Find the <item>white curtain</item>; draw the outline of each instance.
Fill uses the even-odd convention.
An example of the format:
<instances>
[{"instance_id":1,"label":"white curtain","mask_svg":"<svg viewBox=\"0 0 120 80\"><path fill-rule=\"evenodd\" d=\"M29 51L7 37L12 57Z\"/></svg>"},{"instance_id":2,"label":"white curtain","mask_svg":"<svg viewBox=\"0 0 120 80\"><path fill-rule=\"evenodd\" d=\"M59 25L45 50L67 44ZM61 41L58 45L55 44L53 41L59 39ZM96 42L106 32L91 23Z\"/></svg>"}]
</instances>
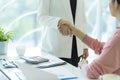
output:
<instances>
[{"instance_id":1,"label":"white curtain","mask_svg":"<svg viewBox=\"0 0 120 80\"><path fill-rule=\"evenodd\" d=\"M116 26L117 26L117 20L113 17L110 15L109 6L109 0L88 0L90 1L86 0L85 1L85 3L86 7L85 5L86 9L85 7L86 11L86 15L88 24L88 28L87 28L89 32L87 33L90 35L95 38L99 39L101 41L106 41L114 31ZM90 16L93 15L93 17Z\"/></svg>"},{"instance_id":2,"label":"white curtain","mask_svg":"<svg viewBox=\"0 0 120 80\"><path fill-rule=\"evenodd\" d=\"M92 36L96 38L101 39L101 30L102 26L101 28L102 24L102 14L101 9L102 9L101 5L101 1L100 0L96 0L97 4L96 2L97 6L96 4L96 21L94 22L96 22L92 32Z\"/></svg>"},{"instance_id":3,"label":"white curtain","mask_svg":"<svg viewBox=\"0 0 120 80\"><path fill-rule=\"evenodd\" d=\"M109 0L85 0L85 6L86 16L88 25L87 32L88 30L88 35L92 36L94 38L98 39L100 41L104 41L104 42L108 40L111 35L112 35L114 31L116 26L117 26L117 20L113 17L111 15L109 9ZM91 62L94 58L98 57L94 54L94 51L90 49L89 50L89 54L90 54L88 58L89 62Z\"/></svg>"}]
</instances>

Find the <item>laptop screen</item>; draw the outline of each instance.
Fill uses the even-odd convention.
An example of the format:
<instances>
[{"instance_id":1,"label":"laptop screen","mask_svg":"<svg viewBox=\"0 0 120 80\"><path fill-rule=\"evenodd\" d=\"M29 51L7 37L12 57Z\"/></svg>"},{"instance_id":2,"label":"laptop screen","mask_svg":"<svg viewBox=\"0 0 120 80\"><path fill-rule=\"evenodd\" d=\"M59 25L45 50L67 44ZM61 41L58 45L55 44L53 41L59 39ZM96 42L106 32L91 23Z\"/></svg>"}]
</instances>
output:
<instances>
[{"instance_id":1,"label":"laptop screen","mask_svg":"<svg viewBox=\"0 0 120 80\"><path fill-rule=\"evenodd\" d=\"M0 70L1 74L0 72L0 80L26 80L24 76L22 75L21 71L16 68L16 69L10 71L6 73L7 72L4 72L1 68Z\"/></svg>"}]
</instances>

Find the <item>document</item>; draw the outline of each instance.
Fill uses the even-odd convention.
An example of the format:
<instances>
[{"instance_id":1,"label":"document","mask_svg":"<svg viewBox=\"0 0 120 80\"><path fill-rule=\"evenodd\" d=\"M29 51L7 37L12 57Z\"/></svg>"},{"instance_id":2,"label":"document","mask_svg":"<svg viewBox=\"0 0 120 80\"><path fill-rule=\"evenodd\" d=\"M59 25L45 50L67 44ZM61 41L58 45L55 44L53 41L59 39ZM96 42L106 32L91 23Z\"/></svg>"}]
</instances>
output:
<instances>
[{"instance_id":1,"label":"document","mask_svg":"<svg viewBox=\"0 0 120 80\"><path fill-rule=\"evenodd\" d=\"M26 78L26 80L59 80L58 76L54 74L44 71L38 68L33 67L29 65L21 63L18 63L18 66L19 68L22 72ZM46 76L47 76L47 77L46 78Z\"/></svg>"},{"instance_id":2,"label":"document","mask_svg":"<svg viewBox=\"0 0 120 80\"><path fill-rule=\"evenodd\" d=\"M73 79L77 80L78 76L73 73L72 73L68 70L66 69L68 68L65 68L61 66L60 68L59 66L59 70L57 67L51 68L53 69L47 68L43 69L48 72L50 72L57 75L58 76L60 80L75 80Z\"/></svg>"},{"instance_id":3,"label":"document","mask_svg":"<svg viewBox=\"0 0 120 80\"><path fill-rule=\"evenodd\" d=\"M57 72L56 73L58 76L60 80L71 80L72 79L73 80L78 78L78 77L69 71L65 68L62 68ZM64 72L63 73L63 71L64 71ZM54 73L55 73L55 72L54 71Z\"/></svg>"}]
</instances>

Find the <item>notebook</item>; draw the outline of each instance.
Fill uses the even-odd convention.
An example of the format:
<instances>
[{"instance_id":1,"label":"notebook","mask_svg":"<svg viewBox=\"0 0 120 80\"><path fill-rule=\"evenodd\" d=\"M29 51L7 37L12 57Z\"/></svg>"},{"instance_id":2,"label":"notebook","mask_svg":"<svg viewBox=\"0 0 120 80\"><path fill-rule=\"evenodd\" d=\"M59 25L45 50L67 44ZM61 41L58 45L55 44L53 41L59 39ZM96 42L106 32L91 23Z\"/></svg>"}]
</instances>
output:
<instances>
[{"instance_id":1,"label":"notebook","mask_svg":"<svg viewBox=\"0 0 120 80\"><path fill-rule=\"evenodd\" d=\"M33 67L26 64L20 63L18 63L18 66L19 68L22 72L26 79L27 80L59 80L58 76L54 74L44 71L38 68Z\"/></svg>"}]
</instances>

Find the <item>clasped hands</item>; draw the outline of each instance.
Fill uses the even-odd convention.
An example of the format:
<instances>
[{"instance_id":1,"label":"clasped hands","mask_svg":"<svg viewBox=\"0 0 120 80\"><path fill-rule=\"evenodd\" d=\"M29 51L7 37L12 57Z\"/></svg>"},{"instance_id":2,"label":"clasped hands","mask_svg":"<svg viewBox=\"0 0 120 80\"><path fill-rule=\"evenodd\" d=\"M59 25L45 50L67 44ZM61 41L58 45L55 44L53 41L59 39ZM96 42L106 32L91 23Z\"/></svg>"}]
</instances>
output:
<instances>
[{"instance_id":1,"label":"clasped hands","mask_svg":"<svg viewBox=\"0 0 120 80\"><path fill-rule=\"evenodd\" d=\"M63 19L61 19L58 24L58 29L61 34L65 36L71 35L69 36L73 35L72 30L73 25L68 21Z\"/></svg>"}]
</instances>

